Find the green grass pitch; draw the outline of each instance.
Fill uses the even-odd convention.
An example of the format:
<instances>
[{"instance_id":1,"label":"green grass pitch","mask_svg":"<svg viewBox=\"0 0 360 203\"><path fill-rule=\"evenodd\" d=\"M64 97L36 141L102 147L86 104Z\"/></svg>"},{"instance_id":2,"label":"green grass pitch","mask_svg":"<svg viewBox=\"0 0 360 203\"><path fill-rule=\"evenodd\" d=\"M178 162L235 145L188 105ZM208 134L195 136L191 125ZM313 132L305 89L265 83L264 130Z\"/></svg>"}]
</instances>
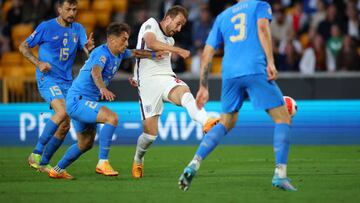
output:
<instances>
[{"instance_id":1,"label":"green grass pitch","mask_svg":"<svg viewBox=\"0 0 360 203\"><path fill-rule=\"evenodd\" d=\"M180 174L196 150L196 146L162 146L154 145L147 154L145 161L145 177L139 181L131 178L131 165L135 146L113 146L110 153L111 163L121 174L117 177L105 177L95 173L95 166L97 162L97 147L95 147L68 168L68 172L78 179L71 181L50 179L46 175L29 168L26 159L32 148L26 147L0 147L0 202L60 202L64 203L77 202L118 202L122 203L139 202L188 202L215 202L219 203L232 202L309 202L313 203L348 202L360 202L360 146L292 146L289 159L288 174L299 192L284 192L271 187L271 180L273 172L273 155L271 146L219 146L203 163L189 190L185 192L178 189L177 182ZM52 164L59 159L67 147L62 147L55 155Z\"/></svg>"}]
</instances>

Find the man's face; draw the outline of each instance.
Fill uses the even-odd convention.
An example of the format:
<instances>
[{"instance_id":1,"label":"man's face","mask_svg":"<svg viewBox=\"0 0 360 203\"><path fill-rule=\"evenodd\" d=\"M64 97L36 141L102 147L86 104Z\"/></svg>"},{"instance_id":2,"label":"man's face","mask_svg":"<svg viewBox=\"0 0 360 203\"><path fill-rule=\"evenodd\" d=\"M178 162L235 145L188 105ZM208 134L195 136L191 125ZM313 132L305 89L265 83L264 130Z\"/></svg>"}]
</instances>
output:
<instances>
[{"instance_id":1,"label":"man's face","mask_svg":"<svg viewBox=\"0 0 360 203\"><path fill-rule=\"evenodd\" d=\"M122 32L120 35L120 36L111 35L109 38L110 46L112 46L113 50L119 53L123 53L128 46L128 44L129 34L126 32Z\"/></svg>"},{"instance_id":2,"label":"man's face","mask_svg":"<svg viewBox=\"0 0 360 203\"><path fill-rule=\"evenodd\" d=\"M168 36L172 36L181 31L182 27L185 25L186 21L186 19L183 14L179 13L176 17L172 19L169 15L168 17L167 15L166 20L169 23L166 26L165 34Z\"/></svg>"},{"instance_id":3,"label":"man's face","mask_svg":"<svg viewBox=\"0 0 360 203\"><path fill-rule=\"evenodd\" d=\"M60 16L65 22L69 24L74 22L75 20L76 15L77 11L77 4L69 4L68 2L64 2L63 5L62 5L58 7L58 11Z\"/></svg>"}]
</instances>

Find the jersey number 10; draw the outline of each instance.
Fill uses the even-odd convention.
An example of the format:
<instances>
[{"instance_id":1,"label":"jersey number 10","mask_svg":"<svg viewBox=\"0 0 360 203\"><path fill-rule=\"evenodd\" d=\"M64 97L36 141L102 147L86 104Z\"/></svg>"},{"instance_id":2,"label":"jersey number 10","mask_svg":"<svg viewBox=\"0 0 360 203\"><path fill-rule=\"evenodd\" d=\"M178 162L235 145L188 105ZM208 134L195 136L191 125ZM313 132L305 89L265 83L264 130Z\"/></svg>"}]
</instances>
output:
<instances>
[{"instance_id":1,"label":"jersey number 10","mask_svg":"<svg viewBox=\"0 0 360 203\"><path fill-rule=\"evenodd\" d=\"M239 32L238 35L232 36L230 36L230 41L232 42L243 41L245 39L246 35L246 14L244 13L239 13L235 15L231 18L231 22L234 24L234 29L238 31ZM235 21L239 20L239 22L238 23Z\"/></svg>"}]
</instances>

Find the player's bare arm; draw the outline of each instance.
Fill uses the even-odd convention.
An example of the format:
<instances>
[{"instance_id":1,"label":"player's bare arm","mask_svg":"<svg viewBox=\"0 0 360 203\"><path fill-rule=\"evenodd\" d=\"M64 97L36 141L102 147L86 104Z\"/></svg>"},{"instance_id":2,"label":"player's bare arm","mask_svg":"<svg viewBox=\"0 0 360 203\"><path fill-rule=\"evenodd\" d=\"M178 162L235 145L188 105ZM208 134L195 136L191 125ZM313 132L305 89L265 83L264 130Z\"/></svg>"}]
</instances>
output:
<instances>
[{"instance_id":1,"label":"player's bare arm","mask_svg":"<svg viewBox=\"0 0 360 203\"><path fill-rule=\"evenodd\" d=\"M215 52L214 48L208 45L206 45L202 54L200 66L201 66L200 75L200 85L199 89L197 93L196 100L197 106L198 108L202 108L208 100L209 99L208 84L208 76L212 66L212 60Z\"/></svg>"},{"instance_id":2,"label":"player's bare arm","mask_svg":"<svg viewBox=\"0 0 360 203\"><path fill-rule=\"evenodd\" d=\"M179 47L171 46L165 43L161 42L157 40L155 34L149 32L144 35L144 39L147 46L149 48L154 51L166 51L180 55L181 57L185 59L189 57L190 55L190 51L183 49Z\"/></svg>"},{"instance_id":3,"label":"player's bare arm","mask_svg":"<svg viewBox=\"0 0 360 203\"><path fill-rule=\"evenodd\" d=\"M138 49L133 49L131 50L132 54L132 57L141 58L142 58L159 59L157 60L161 59L165 56L169 55L168 52L164 51L150 51Z\"/></svg>"},{"instance_id":4,"label":"player's bare arm","mask_svg":"<svg viewBox=\"0 0 360 203\"><path fill-rule=\"evenodd\" d=\"M102 78L102 68L99 66L97 66L95 65L92 70L91 73L93 80L95 84L98 88L100 91L101 95L101 99L105 99L104 98L109 101L113 101L116 96L111 91L107 89L105 84Z\"/></svg>"},{"instance_id":5,"label":"player's bare arm","mask_svg":"<svg viewBox=\"0 0 360 203\"><path fill-rule=\"evenodd\" d=\"M274 60L273 55L271 37L270 24L268 19L262 18L257 21L258 30L258 34L260 41L262 47L265 53L267 61L267 68L268 80L274 80L278 77L277 76L278 73L274 64Z\"/></svg>"},{"instance_id":6,"label":"player's bare arm","mask_svg":"<svg viewBox=\"0 0 360 203\"><path fill-rule=\"evenodd\" d=\"M92 34L91 32L88 38L87 43L85 45L83 51L84 49L84 51L87 55L88 57L89 55L89 54L92 50L93 49L95 48L95 44L93 36L93 32Z\"/></svg>"},{"instance_id":7,"label":"player's bare arm","mask_svg":"<svg viewBox=\"0 0 360 203\"><path fill-rule=\"evenodd\" d=\"M45 73L51 69L51 65L49 63L45 62L39 61L37 57L34 56L27 42L25 40L24 43L23 41L19 47L19 51L23 54L23 56L37 67L38 67L40 71Z\"/></svg>"}]
</instances>

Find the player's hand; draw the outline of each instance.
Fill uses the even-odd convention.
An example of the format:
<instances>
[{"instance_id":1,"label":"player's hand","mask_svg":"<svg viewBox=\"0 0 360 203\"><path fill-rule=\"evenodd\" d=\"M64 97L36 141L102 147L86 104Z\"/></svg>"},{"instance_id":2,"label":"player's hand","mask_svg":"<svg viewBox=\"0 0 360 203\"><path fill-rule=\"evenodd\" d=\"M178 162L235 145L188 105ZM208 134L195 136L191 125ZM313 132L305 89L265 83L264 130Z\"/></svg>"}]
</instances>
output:
<instances>
[{"instance_id":1,"label":"player's hand","mask_svg":"<svg viewBox=\"0 0 360 203\"><path fill-rule=\"evenodd\" d=\"M207 102L209 98L209 93L207 88L200 86L200 88L197 93L196 98L196 104L199 110L200 109L204 107L204 106Z\"/></svg>"},{"instance_id":2,"label":"player's hand","mask_svg":"<svg viewBox=\"0 0 360 203\"><path fill-rule=\"evenodd\" d=\"M165 51L157 51L156 54L156 59L158 60L162 59L166 56L169 56L169 52Z\"/></svg>"},{"instance_id":3,"label":"player's hand","mask_svg":"<svg viewBox=\"0 0 360 203\"><path fill-rule=\"evenodd\" d=\"M268 64L267 67L267 71L268 79L269 81L276 80L278 75L277 69L276 68L274 64Z\"/></svg>"},{"instance_id":4,"label":"player's hand","mask_svg":"<svg viewBox=\"0 0 360 203\"><path fill-rule=\"evenodd\" d=\"M48 72L51 68L51 65L47 62L45 62L39 61L38 67L40 71L44 73Z\"/></svg>"},{"instance_id":5,"label":"player's hand","mask_svg":"<svg viewBox=\"0 0 360 203\"><path fill-rule=\"evenodd\" d=\"M101 99L105 99L104 98L109 101L114 101L115 97L116 97L115 94L114 94L109 90L106 88L100 88L101 98Z\"/></svg>"},{"instance_id":6,"label":"player's hand","mask_svg":"<svg viewBox=\"0 0 360 203\"><path fill-rule=\"evenodd\" d=\"M137 82L133 77L134 76L130 76L128 79L129 82L131 86L136 87L138 87L138 83Z\"/></svg>"},{"instance_id":7,"label":"player's hand","mask_svg":"<svg viewBox=\"0 0 360 203\"><path fill-rule=\"evenodd\" d=\"M178 54L183 58L185 59L189 57L190 55L190 51L183 49L179 48Z\"/></svg>"},{"instance_id":8,"label":"player's hand","mask_svg":"<svg viewBox=\"0 0 360 203\"><path fill-rule=\"evenodd\" d=\"M88 51L89 53L95 46L95 41L94 43L93 33L90 33L90 34L87 41L85 45L85 47Z\"/></svg>"}]
</instances>

